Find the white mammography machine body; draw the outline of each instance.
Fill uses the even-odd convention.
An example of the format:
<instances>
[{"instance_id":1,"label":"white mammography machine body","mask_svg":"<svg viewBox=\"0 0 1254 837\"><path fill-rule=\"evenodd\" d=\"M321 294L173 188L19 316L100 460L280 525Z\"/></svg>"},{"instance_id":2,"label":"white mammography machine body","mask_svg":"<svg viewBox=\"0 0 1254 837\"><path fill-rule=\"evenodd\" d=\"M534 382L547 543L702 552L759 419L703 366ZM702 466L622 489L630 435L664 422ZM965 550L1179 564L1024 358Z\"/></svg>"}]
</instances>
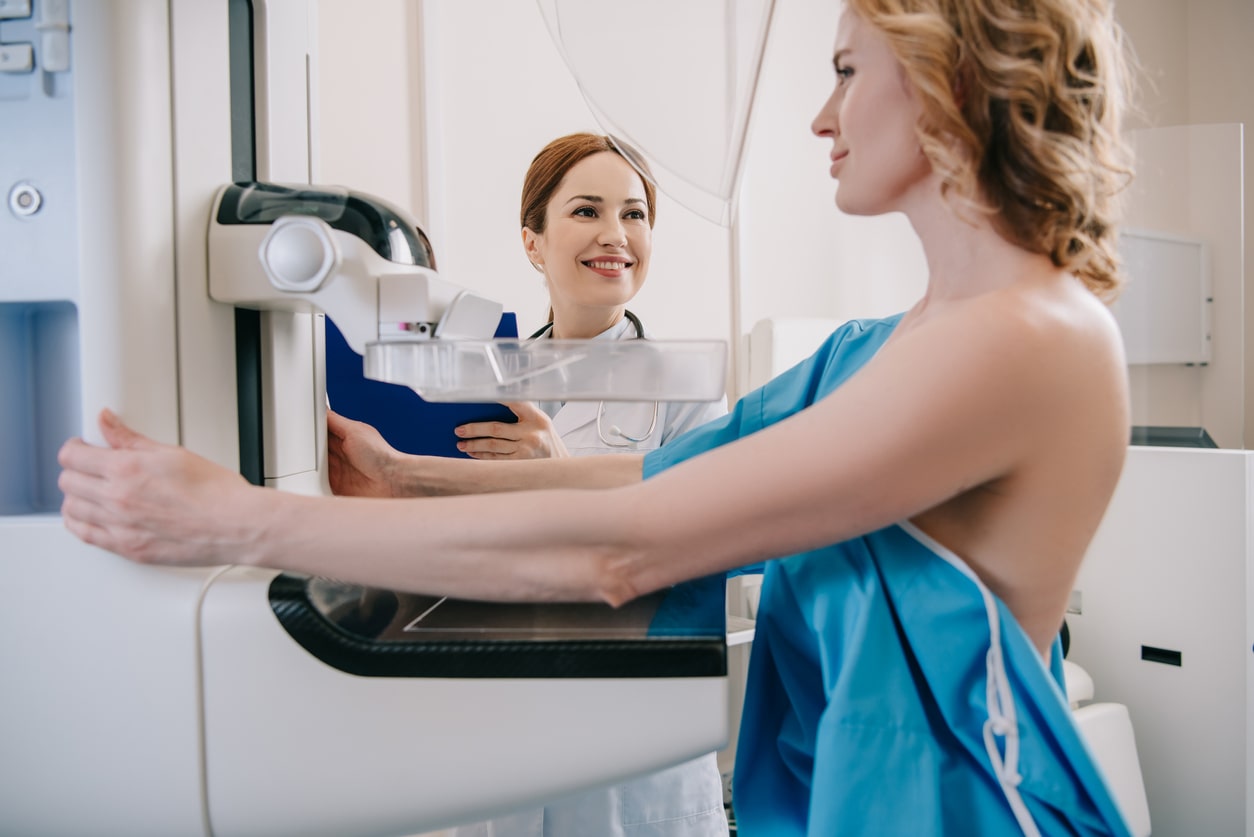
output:
<instances>
[{"instance_id":1,"label":"white mammography machine body","mask_svg":"<svg viewBox=\"0 0 1254 837\"><path fill-rule=\"evenodd\" d=\"M222 197L258 181L308 184L315 133L308 127L311 11L297 0L243 3L160 0L102 3L0 3L2 40L31 45L29 66L0 63L0 182L10 202L0 213L0 380L5 432L0 451L0 587L9 595L0 616L0 832L18 834L278 835L404 834L489 814L682 761L723 746L727 734L726 659L721 596L683 631L656 637L648 628L665 595L620 611L575 605L550 618L530 608L444 606L461 631L421 621L428 603L419 598L231 566L193 571L139 567L80 543L60 525L55 453L65 437L95 437L95 416L107 405L146 435L180 444L280 490L324 491L325 397L320 309L331 309L352 343L377 341L386 303L434 305L429 324L468 337L500 311L472 296L415 298L409 290L445 286L430 272L393 264L395 288L368 276L329 280L318 293L276 268L265 299L211 282L210 272L235 258L223 280L238 279L246 262L261 276L256 239L238 251L209 234ZM332 236L345 263L356 263L343 239ZM469 321L444 315L469 309Z\"/></svg>"}]
</instances>

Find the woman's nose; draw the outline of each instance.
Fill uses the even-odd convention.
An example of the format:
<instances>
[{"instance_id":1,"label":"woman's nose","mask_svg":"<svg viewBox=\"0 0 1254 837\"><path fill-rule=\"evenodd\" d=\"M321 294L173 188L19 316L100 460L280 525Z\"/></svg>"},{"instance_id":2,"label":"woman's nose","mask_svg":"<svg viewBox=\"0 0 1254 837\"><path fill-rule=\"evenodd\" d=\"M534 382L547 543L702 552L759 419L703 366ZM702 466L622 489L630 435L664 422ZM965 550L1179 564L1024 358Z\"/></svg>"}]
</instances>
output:
<instances>
[{"instance_id":1,"label":"woman's nose","mask_svg":"<svg viewBox=\"0 0 1254 837\"><path fill-rule=\"evenodd\" d=\"M621 246L625 245L627 239L625 230L621 222L615 218L602 225L597 241L604 246Z\"/></svg>"},{"instance_id":2,"label":"woman's nose","mask_svg":"<svg viewBox=\"0 0 1254 837\"><path fill-rule=\"evenodd\" d=\"M837 101L839 90L835 90L825 102L811 123L811 130L817 137L831 137L836 135L838 131L838 123L837 114L838 110Z\"/></svg>"}]
</instances>

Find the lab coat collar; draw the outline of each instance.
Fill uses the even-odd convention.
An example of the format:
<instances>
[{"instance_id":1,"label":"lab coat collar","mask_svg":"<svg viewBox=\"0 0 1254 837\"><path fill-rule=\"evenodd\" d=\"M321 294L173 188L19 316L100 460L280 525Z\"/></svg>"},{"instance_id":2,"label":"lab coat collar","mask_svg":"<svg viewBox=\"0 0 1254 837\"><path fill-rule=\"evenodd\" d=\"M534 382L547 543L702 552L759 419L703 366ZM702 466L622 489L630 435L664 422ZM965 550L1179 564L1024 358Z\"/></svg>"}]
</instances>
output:
<instances>
[{"instance_id":1,"label":"lab coat collar","mask_svg":"<svg viewBox=\"0 0 1254 837\"><path fill-rule=\"evenodd\" d=\"M562 436L595 422L601 405L601 401L571 401L562 405L552 417L555 432ZM624 316L619 322L591 339L598 340L634 339L636 335L635 326Z\"/></svg>"}]
</instances>

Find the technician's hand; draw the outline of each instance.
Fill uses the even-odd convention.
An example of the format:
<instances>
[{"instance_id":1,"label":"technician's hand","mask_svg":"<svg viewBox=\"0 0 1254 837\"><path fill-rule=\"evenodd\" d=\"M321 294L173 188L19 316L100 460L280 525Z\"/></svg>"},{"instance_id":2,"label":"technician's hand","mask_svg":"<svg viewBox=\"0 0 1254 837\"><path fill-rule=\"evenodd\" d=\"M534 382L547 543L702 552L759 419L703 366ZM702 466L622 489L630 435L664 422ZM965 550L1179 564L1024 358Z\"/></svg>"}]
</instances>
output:
<instances>
[{"instance_id":1,"label":"technician's hand","mask_svg":"<svg viewBox=\"0 0 1254 837\"><path fill-rule=\"evenodd\" d=\"M108 409L101 412L98 423L108 447L97 447L76 438L64 443L57 458L63 470L57 483L64 494L62 513L66 527L81 540L139 562L195 566L242 562L257 533L249 528L263 511L265 491L249 485L240 475L179 447L161 444L133 431Z\"/></svg>"},{"instance_id":2,"label":"technician's hand","mask_svg":"<svg viewBox=\"0 0 1254 837\"><path fill-rule=\"evenodd\" d=\"M475 459L535 459L568 457L569 453L556 431L549 416L530 402L514 402L505 404L518 418L517 423L491 422L468 423L455 428L455 434L463 440L457 443L457 448Z\"/></svg>"},{"instance_id":3,"label":"technician's hand","mask_svg":"<svg viewBox=\"0 0 1254 837\"><path fill-rule=\"evenodd\" d=\"M401 453L386 442L376 429L368 424L350 419L328 409L328 477L333 492L338 495L377 497L397 497L393 476Z\"/></svg>"}]
</instances>

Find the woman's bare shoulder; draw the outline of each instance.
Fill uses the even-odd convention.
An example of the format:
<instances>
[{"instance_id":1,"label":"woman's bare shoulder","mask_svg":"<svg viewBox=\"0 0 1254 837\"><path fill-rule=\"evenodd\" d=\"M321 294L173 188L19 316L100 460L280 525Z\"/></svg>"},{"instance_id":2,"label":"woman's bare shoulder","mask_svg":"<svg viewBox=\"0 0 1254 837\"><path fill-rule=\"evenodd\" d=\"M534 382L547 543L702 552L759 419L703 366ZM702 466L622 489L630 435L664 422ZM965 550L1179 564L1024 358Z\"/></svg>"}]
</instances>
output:
<instances>
[{"instance_id":1,"label":"woman's bare shoulder","mask_svg":"<svg viewBox=\"0 0 1254 837\"><path fill-rule=\"evenodd\" d=\"M950 330L965 334L990 361L990 372L1000 367L1006 375L1027 375L1031 386L1050 392L1055 386L1078 393L1077 386L1088 380L1105 389L1126 377L1125 362L1119 329L1109 308L1069 274L1060 274L1040 280L1021 283L1003 290L973 298L969 305L956 312Z\"/></svg>"}]
</instances>

